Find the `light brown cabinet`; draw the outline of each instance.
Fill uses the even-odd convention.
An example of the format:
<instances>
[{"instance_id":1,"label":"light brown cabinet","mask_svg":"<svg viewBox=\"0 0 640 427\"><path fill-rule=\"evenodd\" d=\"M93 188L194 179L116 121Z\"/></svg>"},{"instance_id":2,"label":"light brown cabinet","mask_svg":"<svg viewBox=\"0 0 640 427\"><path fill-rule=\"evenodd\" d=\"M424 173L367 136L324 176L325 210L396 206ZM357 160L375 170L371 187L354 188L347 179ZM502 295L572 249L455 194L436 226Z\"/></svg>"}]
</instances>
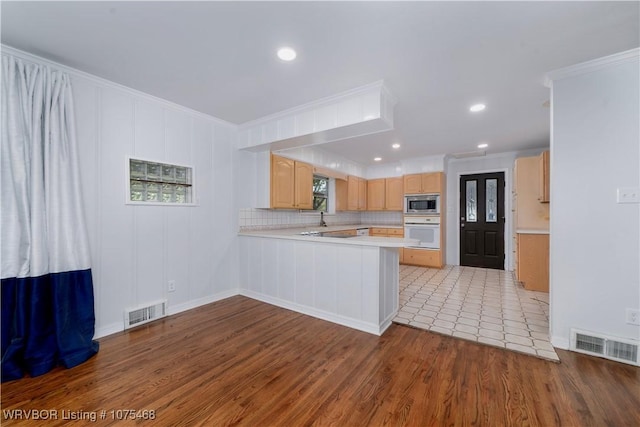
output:
<instances>
[{"instance_id":1,"label":"light brown cabinet","mask_svg":"<svg viewBox=\"0 0 640 427\"><path fill-rule=\"evenodd\" d=\"M336 211L344 211L348 210L348 184L347 180L341 179L335 179L335 205Z\"/></svg>"},{"instance_id":2,"label":"light brown cabinet","mask_svg":"<svg viewBox=\"0 0 640 427\"><path fill-rule=\"evenodd\" d=\"M549 223L550 215L549 204L543 201L545 194L548 200L548 189L543 189L548 183L548 155L543 154L539 156L518 158L515 163L514 202L514 221L515 225L514 244L516 275L517 280L523 283L525 289L548 292L549 288Z\"/></svg>"},{"instance_id":3,"label":"light brown cabinet","mask_svg":"<svg viewBox=\"0 0 640 427\"><path fill-rule=\"evenodd\" d=\"M404 194L403 183L403 177L397 177L393 178L385 178L385 210L394 211L403 211L403 198Z\"/></svg>"},{"instance_id":4,"label":"light brown cabinet","mask_svg":"<svg viewBox=\"0 0 640 427\"><path fill-rule=\"evenodd\" d=\"M415 194L438 193L442 193L443 176L443 172L432 172L434 173L410 174L404 176L404 194Z\"/></svg>"},{"instance_id":5,"label":"light brown cabinet","mask_svg":"<svg viewBox=\"0 0 640 427\"><path fill-rule=\"evenodd\" d=\"M384 210L391 211L402 211L403 207L403 180L400 176L393 178L387 178L375 179L367 181L367 210L372 211L380 211Z\"/></svg>"},{"instance_id":6,"label":"light brown cabinet","mask_svg":"<svg viewBox=\"0 0 640 427\"><path fill-rule=\"evenodd\" d=\"M437 250L421 249L407 248L403 248L402 261L405 264L436 268L443 268L442 261L441 251Z\"/></svg>"},{"instance_id":7,"label":"light brown cabinet","mask_svg":"<svg viewBox=\"0 0 640 427\"><path fill-rule=\"evenodd\" d=\"M366 210L367 204L367 181L362 178L354 176L348 176L347 181L347 210L354 211L359 211Z\"/></svg>"},{"instance_id":8,"label":"light brown cabinet","mask_svg":"<svg viewBox=\"0 0 640 427\"><path fill-rule=\"evenodd\" d=\"M312 165L282 157L275 155L271 155L271 208L278 209L313 209L313 169Z\"/></svg>"},{"instance_id":9,"label":"light brown cabinet","mask_svg":"<svg viewBox=\"0 0 640 427\"><path fill-rule=\"evenodd\" d=\"M545 292L549 291L549 234L517 234L517 249L516 272L517 279L522 282L525 289Z\"/></svg>"},{"instance_id":10,"label":"light brown cabinet","mask_svg":"<svg viewBox=\"0 0 640 427\"><path fill-rule=\"evenodd\" d=\"M385 179L378 179L368 180L367 185L367 210L372 211L379 211L385 209Z\"/></svg>"},{"instance_id":11,"label":"light brown cabinet","mask_svg":"<svg viewBox=\"0 0 640 427\"><path fill-rule=\"evenodd\" d=\"M544 203L540 203L539 198L540 191L539 187L540 183L540 163L538 157L524 157L516 159L515 164L514 203L515 225L516 229L549 230L549 204Z\"/></svg>"},{"instance_id":12,"label":"light brown cabinet","mask_svg":"<svg viewBox=\"0 0 640 427\"><path fill-rule=\"evenodd\" d=\"M404 237L404 232L403 228L391 228L373 227L369 229L369 235L379 237L396 237L400 238Z\"/></svg>"},{"instance_id":13,"label":"light brown cabinet","mask_svg":"<svg viewBox=\"0 0 640 427\"><path fill-rule=\"evenodd\" d=\"M539 155L539 193L538 200L542 203L550 203L550 151L545 151Z\"/></svg>"}]
</instances>

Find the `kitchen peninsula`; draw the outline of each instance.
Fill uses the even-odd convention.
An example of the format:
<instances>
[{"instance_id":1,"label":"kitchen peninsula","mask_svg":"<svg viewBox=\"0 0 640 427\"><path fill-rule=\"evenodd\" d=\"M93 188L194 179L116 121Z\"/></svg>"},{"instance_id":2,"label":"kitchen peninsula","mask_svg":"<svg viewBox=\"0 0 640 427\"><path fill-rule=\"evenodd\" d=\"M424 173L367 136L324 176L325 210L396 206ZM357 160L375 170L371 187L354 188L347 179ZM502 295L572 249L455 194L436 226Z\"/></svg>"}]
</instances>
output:
<instances>
[{"instance_id":1,"label":"kitchen peninsula","mask_svg":"<svg viewBox=\"0 0 640 427\"><path fill-rule=\"evenodd\" d=\"M315 235L315 232L331 232L351 230L362 226L332 226L334 227L295 228L255 231L240 231L239 236L240 253L248 255L240 259L241 273L240 293L246 296L315 317L380 336L390 324L398 309L399 287L399 248L417 244L415 239L363 236L335 237Z\"/></svg>"}]
</instances>

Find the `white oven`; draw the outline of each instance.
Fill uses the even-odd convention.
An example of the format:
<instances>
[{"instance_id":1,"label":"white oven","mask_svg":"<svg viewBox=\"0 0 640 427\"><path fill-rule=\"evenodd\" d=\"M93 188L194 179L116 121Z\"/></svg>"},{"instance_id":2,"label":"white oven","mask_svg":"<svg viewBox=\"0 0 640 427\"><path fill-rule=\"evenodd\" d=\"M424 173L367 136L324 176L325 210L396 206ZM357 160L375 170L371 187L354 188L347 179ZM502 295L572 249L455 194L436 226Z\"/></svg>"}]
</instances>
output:
<instances>
[{"instance_id":1,"label":"white oven","mask_svg":"<svg viewBox=\"0 0 640 427\"><path fill-rule=\"evenodd\" d=\"M417 247L431 249L440 249L440 216L405 216L404 221L404 237L419 240L420 242Z\"/></svg>"}]
</instances>

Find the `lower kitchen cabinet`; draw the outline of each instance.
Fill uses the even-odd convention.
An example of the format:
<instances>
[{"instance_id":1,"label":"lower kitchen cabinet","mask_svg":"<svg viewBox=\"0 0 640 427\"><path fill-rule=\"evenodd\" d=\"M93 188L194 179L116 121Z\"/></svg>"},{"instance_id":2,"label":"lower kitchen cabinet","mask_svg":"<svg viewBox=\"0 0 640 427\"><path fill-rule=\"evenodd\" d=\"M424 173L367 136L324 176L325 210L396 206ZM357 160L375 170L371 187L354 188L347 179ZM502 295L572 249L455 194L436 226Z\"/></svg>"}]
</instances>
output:
<instances>
[{"instance_id":1,"label":"lower kitchen cabinet","mask_svg":"<svg viewBox=\"0 0 640 427\"><path fill-rule=\"evenodd\" d=\"M400 238L404 237L404 228L391 228L373 227L369 229L369 235L379 237L396 237Z\"/></svg>"},{"instance_id":2,"label":"lower kitchen cabinet","mask_svg":"<svg viewBox=\"0 0 640 427\"><path fill-rule=\"evenodd\" d=\"M409 248L403 248L402 260L404 264L414 265L427 267L442 268L442 258L440 250L421 249Z\"/></svg>"},{"instance_id":3,"label":"lower kitchen cabinet","mask_svg":"<svg viewBox=\"0 0 640 427\"><path fill-rule=\"evenodd\" d=\"M524 288L528 290L547 292L549 291L549 234L542 234L518 233L516 254L517 258L516 271L517 280L523 283Z\"/></svg>"}]
</instances>

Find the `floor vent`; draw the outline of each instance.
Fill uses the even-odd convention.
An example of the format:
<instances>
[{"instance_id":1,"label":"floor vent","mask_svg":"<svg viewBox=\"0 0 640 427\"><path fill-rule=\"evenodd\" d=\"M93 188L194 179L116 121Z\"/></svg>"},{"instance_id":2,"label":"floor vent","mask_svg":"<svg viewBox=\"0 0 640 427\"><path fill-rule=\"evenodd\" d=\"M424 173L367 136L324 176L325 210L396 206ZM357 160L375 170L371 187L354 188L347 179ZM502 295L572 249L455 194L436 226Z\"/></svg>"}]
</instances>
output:
<instances>
[{"instance_id":1,"label":"floor vent","mask_svg":"<svg viewBox=\"0 0 640 427\"><path fill-rule=\"evenodd\" d=\"M633 365L640 366L639 350L639 346L638 342L605 336L579 330L571 329L571 345L570 349L579 352L597 356Z\"/></svg>"},{"instance_id":2,"label":"floor vent","mask_svg":"<svg viewBox=\"0 0 640 427\"><path fill-rule=\"evenodd\" d=\"M127 329L147 323L166 316L167 300L163 300L158 302L142 307L125 311L125 329Z\"/></svg>"}]
</instances>

